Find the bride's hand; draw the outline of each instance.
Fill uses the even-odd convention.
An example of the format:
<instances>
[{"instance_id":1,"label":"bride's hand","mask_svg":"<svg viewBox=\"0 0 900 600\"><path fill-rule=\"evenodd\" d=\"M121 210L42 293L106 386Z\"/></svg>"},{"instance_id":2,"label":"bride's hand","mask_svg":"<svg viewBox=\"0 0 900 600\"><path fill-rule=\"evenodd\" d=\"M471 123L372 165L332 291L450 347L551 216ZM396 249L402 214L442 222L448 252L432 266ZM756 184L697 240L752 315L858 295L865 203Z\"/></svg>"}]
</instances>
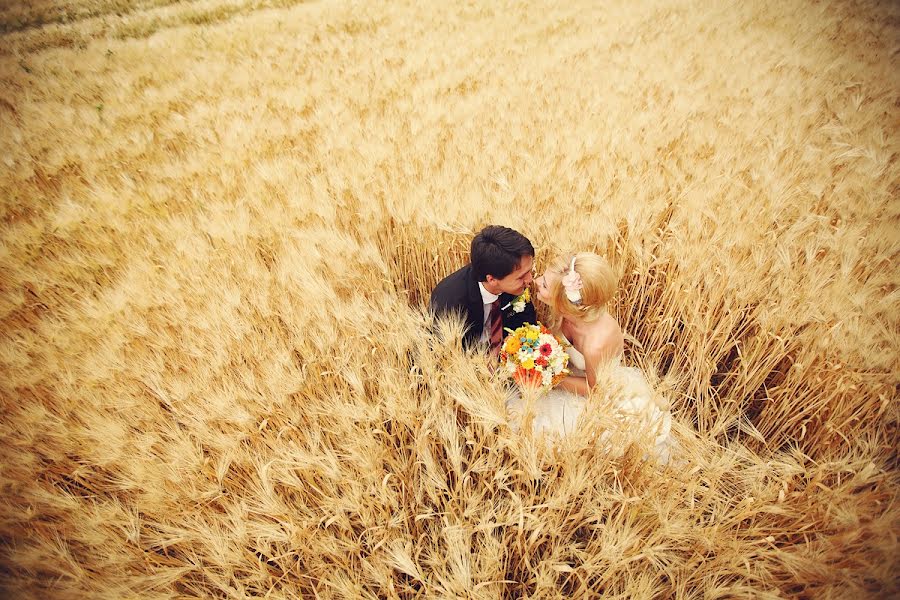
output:
<instances>
[{"instance_id":1,"label":"bride's hand","mask_svg":"<svg viewBox=\"0 0 900 600\"><path fill-rule=\"evenodd\" d=\"M569 374L557 383L556 387L563 390L580 395L587 396L590 394L590 386L588 380L584 377Z\"/></svg>"}]
</instances>

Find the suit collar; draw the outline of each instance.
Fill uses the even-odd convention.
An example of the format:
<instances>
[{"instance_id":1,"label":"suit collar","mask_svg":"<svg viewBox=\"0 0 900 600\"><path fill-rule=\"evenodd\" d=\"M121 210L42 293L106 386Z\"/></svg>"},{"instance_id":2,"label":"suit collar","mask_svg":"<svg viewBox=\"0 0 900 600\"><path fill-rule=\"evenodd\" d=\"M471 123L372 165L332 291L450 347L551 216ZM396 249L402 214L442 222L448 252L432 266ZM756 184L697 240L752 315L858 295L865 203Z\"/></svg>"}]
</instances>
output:
<instances>
[{"instance_id":1,"label":"suit collar","mask_svg":"<svg viewBox=\"0 0 900 600\"><path fill-rule=\"evenodd\" d=\"M484 304L491 304L501 297L502 293L500 294L493 294L487 290L484 286L482 282L478 282L477 286L478 285L483 305Z\"/></svg>"},{"instance_id":2,"label":"suit collar","mask_svg":"<svg viewBox=\"0 0 900 600\"><path fill-rule=\"evenodd\" d=\"M477 303L482 305L482 300L480 288L476 279L471 265L468 265L467 280L467 287L468 299L471 304Z\"/></svg>"}]
</instances>

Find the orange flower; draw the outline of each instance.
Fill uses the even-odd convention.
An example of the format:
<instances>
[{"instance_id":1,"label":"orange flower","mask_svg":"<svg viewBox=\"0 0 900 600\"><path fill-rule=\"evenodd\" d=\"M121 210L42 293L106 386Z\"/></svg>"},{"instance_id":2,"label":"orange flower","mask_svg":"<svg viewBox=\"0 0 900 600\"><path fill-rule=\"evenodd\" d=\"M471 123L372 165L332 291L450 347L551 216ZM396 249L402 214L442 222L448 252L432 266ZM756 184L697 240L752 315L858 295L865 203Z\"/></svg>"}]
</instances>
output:
<instances>
[{"instance_id":1,"label":"orange flower","mask_svg":"<svg viewBox=\"0 0 900 600\"><path fill-rule=\"evenodd\" d=\"M542 383L542 375L540 372L533 370L528 370L518 367L513 377L514 381L518 384L524 386L540 386Z\"/></svg>"},{"instance_id":2,"label":"orange flower","mask_svg":"<svg viewBox=\"0 0 900 600\"><path fill-rule=\"evenodd\" d=\"M513 355L517 353L521 347L521 343L518 338L514 336L509 336L504 346L505 351L510 355Z\"/></svg>"}]
</instances>

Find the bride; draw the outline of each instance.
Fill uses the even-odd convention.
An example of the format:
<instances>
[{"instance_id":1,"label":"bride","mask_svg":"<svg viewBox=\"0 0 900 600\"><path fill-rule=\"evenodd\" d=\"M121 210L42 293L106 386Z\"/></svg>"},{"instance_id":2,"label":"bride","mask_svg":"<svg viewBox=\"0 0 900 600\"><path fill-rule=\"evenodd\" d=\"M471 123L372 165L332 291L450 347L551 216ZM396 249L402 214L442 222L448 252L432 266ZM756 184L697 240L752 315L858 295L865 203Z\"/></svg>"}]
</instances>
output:
<instances>
[{"instance_id":1,"label":"bride","mask_svg":"<svg viewBox=\"0 0 900 600\"><path fill-rule=\"evenodd\" d=\"M627 432L647 434L654 442L654 453L660 462L668 462L671 443L671 416L665 402L655 394L639 369L620 364L624 348L624 335L618 323L606 308L616 289L616 280L613 270L604 258L594 253L583 252L575 255L564 255L555 260L543 275L535 280L537 298L549 306L551 313L549 327L560 338L572 345L568 348L570 373L553 389L536 399L534 406L533 427L535 431L562 436L573 431L587 403L587 397L598 382L613 400L614 418ZM524 416L525 400L518 394L507 401L515 425Z\"/></svg>"}]
</instances>

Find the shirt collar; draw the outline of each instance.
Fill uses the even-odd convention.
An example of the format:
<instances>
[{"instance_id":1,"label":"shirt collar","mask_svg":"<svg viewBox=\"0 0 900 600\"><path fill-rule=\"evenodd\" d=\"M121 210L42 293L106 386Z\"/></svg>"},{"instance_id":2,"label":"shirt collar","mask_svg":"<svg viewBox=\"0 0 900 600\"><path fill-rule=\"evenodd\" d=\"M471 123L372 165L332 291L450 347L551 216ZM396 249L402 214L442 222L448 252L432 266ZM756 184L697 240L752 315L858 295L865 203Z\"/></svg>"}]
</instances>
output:
<instances>
[{"instance_id":1,"label":"shirt collar","mask_svg":"<svg viewBox=\"0 0 900 600\"><path fill-rule=\"evenodd\" d=\"M495 302L500 296L500 295L493 294L486 290L482 282L478 282L478 284L482 299L484 304L491 304Z\"/></svg>"}]
</instances>

